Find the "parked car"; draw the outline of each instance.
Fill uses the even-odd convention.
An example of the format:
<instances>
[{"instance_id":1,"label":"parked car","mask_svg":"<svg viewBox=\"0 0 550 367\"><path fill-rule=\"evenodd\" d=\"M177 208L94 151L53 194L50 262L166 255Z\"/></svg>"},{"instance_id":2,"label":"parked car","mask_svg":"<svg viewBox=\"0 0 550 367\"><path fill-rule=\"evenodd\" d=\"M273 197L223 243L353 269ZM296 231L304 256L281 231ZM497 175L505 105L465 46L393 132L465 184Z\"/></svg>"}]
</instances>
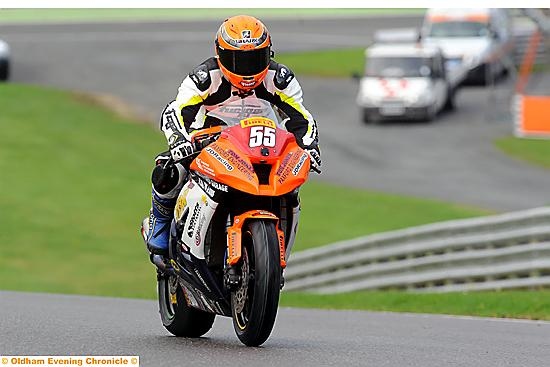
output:
<instances>
[{"instance_id":1,"label":"parked car","mask_svg":"<svg viewBox=\"0 0 550 367\"><path fill-rule=\"evenodd\" d=\"M0 41L0 81L4 81L8 80L9 76L10 68L10 50L8 44L1 40Z\"/></svg>"},{"instance_id":2,"label":"parked car","mask_svg":"<svg viewBox=\"0 0 550 367\"><path fill-rule=\"evenodd\" d=\"M365 75L361 78L357 102L361 109L363 121L368 122L389 119L395 119L432 120L444 107L453 108L453 100L456 88L461 81L461 76L455 73L451 79L445 68L445 60L440 49L433 46L424 46L417 43L411 44L375 44L366 50L366 66Z\"/></svg>"},{"instance_id":3,"label":"parked car","mask_svg":"<svg viewBox=\"0 0 550 367\"><path fill-rule=\"evenodd\" d=\"M462 66L468 69L467 81L486 85L493 81L506 70L507 65L511 65L511 59L513 52L513 40L511 24L511 18L507 9L480 8L476 9L429 9L426 14L421 31L421 38L423 43L440 47L448 61L447 69Z\"/></svg>"}]
</instances>

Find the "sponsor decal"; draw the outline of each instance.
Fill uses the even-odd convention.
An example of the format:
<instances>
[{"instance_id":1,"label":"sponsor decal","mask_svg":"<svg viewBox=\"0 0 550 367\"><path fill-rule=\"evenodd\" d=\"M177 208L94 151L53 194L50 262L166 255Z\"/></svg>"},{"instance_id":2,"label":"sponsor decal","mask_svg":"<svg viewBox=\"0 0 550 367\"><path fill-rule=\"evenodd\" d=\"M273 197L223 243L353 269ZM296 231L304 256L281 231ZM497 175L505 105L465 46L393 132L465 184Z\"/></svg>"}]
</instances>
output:
<instances>
[{"instance_id":1,"label":"sponsor decal","mask_svg":"<svg viewBox=\"0 0 550 367\"><path fill-rule=\"evenodd\" d=\"M212 180L210 180L210 186L217 190L225 192L228 192L228 186L217 182Z\"/></svg>"},{"instance_id":2,"label":"sponsor decal","mask_svg":"<svg viewBox=\"0 0 550 367\"><path fill-rule=\"evenodd\" d=\"M249 81L247 81L241 80L240 83L243 87L250 87L255 86L253 85L257 82L255 80Z\"/></svg>"},{"instance_id":3,"label":"sponsor decal","mask_svg":"<svg viewBox=\"0 0 550 367\"><path fill-rule=\"evenodd\" d=\"M217 176L216 175L214 171L209 165L209 164L203 161L199 158L197 157L195 160L196 163L200 170L205 173L213 177Z\"/></svg>"},{"instance_id":4,"label":"sponsor decal","mask_svg":"<svg viewBox=\"0 0 550 367\"><path fill-rule=\"evenodd\" d=\"M292 157L293 153L294 152L289 152L285 157L281 163L276 173L277 176L281 176L281 175L286 167L287 167L291 157Z\"/></svg>"},{"instance_id":5,"label":"sponsor decal","mask_svg":"<svg viewBox=\"0 0 550 367\"><path fill-rule=\"evenodd\" d=\"M193 210L192 217L191 217L187 233L188 237L192 237L194 230L194 228L197 223L198 218L201 210L200 206L197 202L194 207Z\"/></svg>"},{"instance_id":6,"label":"sponsor decal","mask_svg":"<svg viewBox=\"0 0 550 367\"><path fill-rule=\"evenodd\" d=\"M203 215L202 214L199 222L195 237L195 244L196 246L200 246L201 244L201 234L202 228L204 224L206 221L206 217Z\"/></svg>"},{"instance_id":7,"label":"sponsor decal","mask_svg":"<svg viewBox=\"0 0 550 367\"><path fill-rule=\"evenodd\" d=\"M170 130L174 132L175 132L182 129L182 127L177 116L175 109L171 108L164 111L163 116L163 120L164 130Z\"/></svg>"},{"instance_id":8,"label":"sponsor decal","mask_svg":"<svg viewBox=\"0 0 550 367\"><path fill-rule=\"evenodd\" d=\"M251 38L251 30L244 30L240 33L242 38L238 39L235 39L230 36L225 28L226 27L222 27L222 37L224 41L233 46L238 47L244 44L253 44L258 46L265 42L268 36L267 32L264 31L260 37L255 38ZM244 37L246 35L249 37Z\"/></svg>"},{"instance_id":9,"label":"sponsor decal","mask_svg":"<svg viewBox=\"0 0 550 367\"><path fill-rule=\"evenodd\" d=\"M235 116L247 118L251 116L262 114L264 111L264 109L260 107L252 105L247 105L243 106L224 106L219 108L219 112L227 114L234 114Z\"/></svg>"},{"instance_id":10,"label":"sponsor decal","mask_svg":"<svg viewBox=\"0 0 550 367\"><path fill-rule=\"evenodd\" d=\"M308 156L308 154L304 152L300 158L299 162L297 164L292 171L293 175L296 176L298 176L297 175L303 166Z\"/></svg>"},{"instance_id":11,"label":"sponsor decal","mask_svg":"<svg viewBox=\"0 0 550 367\"><path fill-rule=\"evenodd\" d=\"M202 82L206 80L208 76L208 74L205 70L199 69L196 73L197 76L200 82Z\"/></svg>"},{"instance_id":12,"label":"sponsor decal","mask_svg":"<svg viewBox=\"0 0 550 367\"><path fill-rule=\"evenodd\" d=\"M228 150L227 152L224 152L224 157L230 161L249 181L254 181L254 169L252 165L242 158L239 154L232 150Z\"/></svg>"},{"instance_id":13,"label":"sponsor decal","mask_svg":"<svg viewBox=\"0 0 550 367\"><path fill-rule=\"evenodd\" d=\"M215 193L215 191L208 185L206 181L199 177L197 177L197 182L200 187L211 197L213 197Z\"/></svg>"},{"instance_id":14,"label":"sponsor decal","mask_svg":"<svg viewBox=\"0 0 550 367\"><path fill-rule=\"evenodd\" d=\"M261 44L260 39L261 38L242 38L244 39L239 39L235 40L236 45L252 44L258 45Z\"/></svg>"},{"instance_id":15,"label":"sponsor decal","mask_svg":"<svg viewBox=\"0 0 550 367\"><path fill-rule=\"evenodd\" d=\"M237 255L236 251L237 233L235 232L231 232L231 234L229 238L229 247L231 251L230 257L236 257ZM229 259L228 260L229 262Z\"/></svg>"},{"instance_id":16,"label":"sponsor decal","mask_svg":"<svg viewBox=\"0 0 550 367\"><path fill-rule=\"evenodd\" d=\"M206 147L208 148L205 148L205 151L212 156L217 160L229 171L233 171L234 167L225 159L218 153L218 151L210 147Z\"/></svg>"},{"instance_id":17,"label":"sponsor decal","mask_svg":"<svg viewBox=\"0 0 550 367\"><path fill-rule=\"evenodd\" d=\"M253 217L262 215L263 216L267 216L275 218L277 218L273 213L266 211L261 210L252 214Z\"/></svg>"},{"instance_id":18,"label":"sponsor decal","mask_svg":"<svg viewBox=\"0 0 550 367\"><path fill-rule=\"evenodd\" d=\"M303 157L293 153L291 157L289 157L288 163L281 170L282 172L278 175L280 176L278 181L280 185L281 184L285 181L286 181L288 177L291 173L293 169L291 168L294 167L294 169L299 162L299 160ZM304 152L303 154L308 154ZM286 156L285 159L286 161Z\"/></svg>"},{"instance_id":19,"label":"sponsor decal","mask_svg":"<svg viewBox=\"0 0 550 367\"><path fill-rule=\"evenodd\" d=\"M272 128L276 129L276 125L275 122L270 119L263 117L249 117L251 118L242 119L240 123L242 128L245 128L255 126L263 126Z\"/></svg>"},{"instance_id":20,"label":"sponsor decal","mask_svg":"<svg viewBox=\"0 0 550 367\"><path fill-rule=\"evenodd\" d=\"M215 195L216 191L219 191L228 192L228 186L215 181L211 180L207 178L203 178L199 176L196 177L198 185L207 193L208 196L212 197Z\"/></svg>"},{"instance_id":21,"label":"sponsor decal","mask_svg":"<svg viewBox=\"0 0 550 367\"><path fill-rule=\"evenodd\" d=\"M196 268L192 269L197 277L209 292L211 292L211 290L210 288L200 273L200 271Z\"/></svg>"},{"instance_id":22,"label":"sponsor decal","mask_svg":"<svg viewBox=\"0 0 550 367\"><path fill-rule=\"evenodd\" d=\"M189 191L189 188L186 188L179 196L176 203L175 210L175 219L180 220L183 214L184 209L187 204L187 195Z\"/></svg>"}]
</instances>

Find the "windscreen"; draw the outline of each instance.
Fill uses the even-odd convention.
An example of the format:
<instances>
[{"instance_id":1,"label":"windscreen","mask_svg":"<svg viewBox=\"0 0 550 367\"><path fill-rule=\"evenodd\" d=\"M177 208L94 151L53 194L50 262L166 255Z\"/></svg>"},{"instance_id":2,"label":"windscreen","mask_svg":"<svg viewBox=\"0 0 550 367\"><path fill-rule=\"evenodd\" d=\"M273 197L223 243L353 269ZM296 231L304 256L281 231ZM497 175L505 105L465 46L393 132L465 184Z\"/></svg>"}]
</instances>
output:
<instances>
[{"instance_id":1,"label":"windscreen","mask_svg":"<svg viewBox=\"0 0 550 367\"><path fill-rule=\"evenodd\" d=\"M489 34L487 24L479 22L465 21L452 21L448 22L435 22L431 24L428 34L429 37L445 38L452 37L462 38L475 37L483 37Z\"/></svg>"},{"instance_id":2,"label":"windscreen","mask_svg":"<svg viewBox=\"0 0 550 367\"><path fill-rule=\"evenodd\" d=\"M240 98L210 110L207 115L218 119L224 122L229 127L239 125L241 120L251 117L265 117L271 119L277 124L279 128L286 129L279 120L271 104L252 95L245 98Z\"/></svg>"},{"instance_id":3,"label":"windscreen","mask_svg":"<svg viewBox=\"0 0 550 367\"><path fill-rule=\"evenodd\" d=\"M430 75L431 71L431 58L413 57L372 57L368 59L366 71L366 76L375 77L425 77Z\"/></svg>"}]
</instances>

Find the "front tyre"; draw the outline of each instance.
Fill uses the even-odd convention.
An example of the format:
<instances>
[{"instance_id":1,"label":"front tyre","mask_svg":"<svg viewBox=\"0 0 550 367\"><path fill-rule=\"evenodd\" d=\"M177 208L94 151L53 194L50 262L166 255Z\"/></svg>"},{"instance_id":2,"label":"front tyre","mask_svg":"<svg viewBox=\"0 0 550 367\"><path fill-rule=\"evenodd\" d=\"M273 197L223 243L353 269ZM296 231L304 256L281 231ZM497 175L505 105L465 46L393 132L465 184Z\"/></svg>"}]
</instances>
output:
<instances>
[{"instance_id":1,"label":"front tyre","mask_svg":"<svg viewBox=\"0 0 550 367\"><path fill-rule=\"evenodd\" d=\"M275 224L270 221L249 221L246 225L242 237L241 274L242 280L240 288L233 292L231 296L231 304L233 323L236 334L242 343L248 346L259 346L267 340L273 328L278 308L281 280L281 271L278 239Z\"/></svg>"},{"instance_id":2,"label":"front tyre","mask_svg":"<svg viewBox=\"0 0 550 367\"><path fill-rule=\"evenodd\" d=\"M188 306L184 295L180 285L179 285L175 276L159 275L158 286L159 310L164 327L175 336L196 338L201 336L210 330L214 322L215 314L208 313Z\"/></svg>"}]
</instances>

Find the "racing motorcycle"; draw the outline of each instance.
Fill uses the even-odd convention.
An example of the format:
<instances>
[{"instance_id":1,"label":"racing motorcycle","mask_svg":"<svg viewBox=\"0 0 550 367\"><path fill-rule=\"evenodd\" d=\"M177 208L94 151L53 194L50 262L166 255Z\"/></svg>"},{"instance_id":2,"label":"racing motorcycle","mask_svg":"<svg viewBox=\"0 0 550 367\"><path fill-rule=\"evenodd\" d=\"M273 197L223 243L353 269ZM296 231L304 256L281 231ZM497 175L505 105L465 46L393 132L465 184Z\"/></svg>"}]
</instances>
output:
<instances>
[{"instance_id":1,"label":"racing motorcycle","mask_svg":"<svg viewBox=\"0 0 550 367\"><path fill-rule=\"evenodd\" d=\"M198 153L192 156L189 166L189 179L178 196L170 231L168 256L154 255L152 259L157 266L158 301L162 323L169 332L177 336L200 337L211 328L216 315L232 317L235 333L242 343L248 346L258 346L265 342L271 333L276 317L280 292L284 284L283 273L296 234L299 212L298 189L308 178L310 167L310 156L297 144L294 135L284 130L284 122L268 102L252 97L245 97L212 110L205 116L221 121L222 125L202 130L191 136ZM145 240L148 230L148 221L144 220L141 232Z\"/></svg>"}]
</instances>

